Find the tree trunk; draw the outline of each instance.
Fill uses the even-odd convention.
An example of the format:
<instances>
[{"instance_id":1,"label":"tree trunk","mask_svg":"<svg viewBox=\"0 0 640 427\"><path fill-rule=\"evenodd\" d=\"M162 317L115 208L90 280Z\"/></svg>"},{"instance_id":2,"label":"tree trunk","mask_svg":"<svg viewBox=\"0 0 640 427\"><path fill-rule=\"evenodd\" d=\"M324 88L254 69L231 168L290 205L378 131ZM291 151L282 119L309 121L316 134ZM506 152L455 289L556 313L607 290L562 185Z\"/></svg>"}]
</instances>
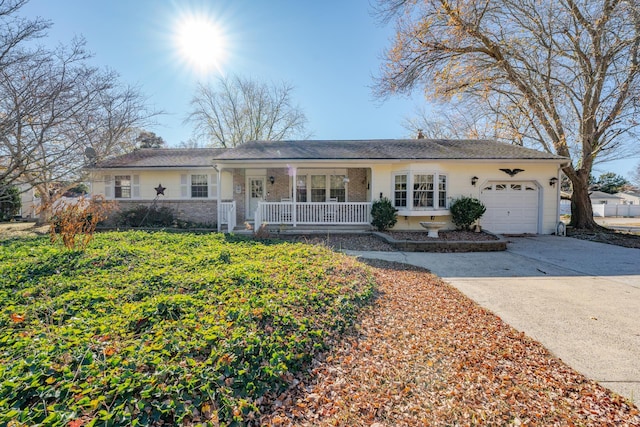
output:
<instances>
[{"instance_id":1,"label":"tree trunk","mask_svg":"<svg viewBox=\"0 0 640 427\"><path fill-rule=\"evenodd\" d=\"M571 201L571 220L569 225L579 229L594 229L599 228L599 225L594 221L593 216L592 204L589 196L588 187L588 174L582 174L578 173L572 181L573 187L573 191Z\"/></svg>"}]
</instances>

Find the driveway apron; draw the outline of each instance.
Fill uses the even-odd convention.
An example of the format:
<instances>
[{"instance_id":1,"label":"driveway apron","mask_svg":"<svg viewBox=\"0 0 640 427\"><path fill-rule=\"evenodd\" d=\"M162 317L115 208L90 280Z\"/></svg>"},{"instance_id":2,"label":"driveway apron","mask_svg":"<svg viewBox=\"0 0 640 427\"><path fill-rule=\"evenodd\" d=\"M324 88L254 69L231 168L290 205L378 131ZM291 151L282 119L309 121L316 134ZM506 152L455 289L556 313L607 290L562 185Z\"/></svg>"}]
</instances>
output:
<instances>
[{"instance_id":1,"label":"driveway apron","mask_svg":"<svg viewBox=\"0 0 640 427\"><path fill-rule=\"evenodd\" d=\"M402 262L423 267L446 280L479 304L490 310L512 326L540 342L556 356L581 373L636 403L640 402L640 250L563 237L539 235L528 237L510 237L507 251L480 253L435 253L346 251L356 256Z\"/></svg>"}]
</instances>

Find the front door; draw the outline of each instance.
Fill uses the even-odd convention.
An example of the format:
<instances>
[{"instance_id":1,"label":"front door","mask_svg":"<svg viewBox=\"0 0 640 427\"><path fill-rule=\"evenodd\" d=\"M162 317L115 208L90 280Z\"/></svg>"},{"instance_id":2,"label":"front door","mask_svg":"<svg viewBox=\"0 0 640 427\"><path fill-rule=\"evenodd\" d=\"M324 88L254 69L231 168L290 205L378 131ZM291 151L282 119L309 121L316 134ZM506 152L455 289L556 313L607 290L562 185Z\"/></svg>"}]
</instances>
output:
<instances>
[{"instance_id":1,"label":"front door","mask_svg":"<svg viewBox=\"0 0 640 427\"><path fill-rule=\"evenodd\" d=\"M255 213L256 210L260 201L264 201L265 191L264 193L265 185L265 177L248 177L248 181L247 185L248 191L247 215L247 219L254 219Z\"/></svg>"}]
</instances>

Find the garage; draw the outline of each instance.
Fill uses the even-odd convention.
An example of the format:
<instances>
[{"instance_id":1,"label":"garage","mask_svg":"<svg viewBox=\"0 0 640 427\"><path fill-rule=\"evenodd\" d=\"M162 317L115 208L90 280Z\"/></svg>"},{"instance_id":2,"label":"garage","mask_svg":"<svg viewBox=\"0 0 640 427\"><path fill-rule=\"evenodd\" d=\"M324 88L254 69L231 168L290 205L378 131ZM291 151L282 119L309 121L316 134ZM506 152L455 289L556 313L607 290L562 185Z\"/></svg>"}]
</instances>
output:
<instances>
[{"instance_id":1,"label":"garage","mask_svg":"<svg viewBox=\"0 0 640 427\"><path fill-rule=\"evenodd\" d=\"M536 184L532 182L490 182L485 185L481 192L480 199L486 207L486 211L480 221L483 228L492 232L505 234L538 233L539 194L539 190Z\"/></svg>"}]
</instances>

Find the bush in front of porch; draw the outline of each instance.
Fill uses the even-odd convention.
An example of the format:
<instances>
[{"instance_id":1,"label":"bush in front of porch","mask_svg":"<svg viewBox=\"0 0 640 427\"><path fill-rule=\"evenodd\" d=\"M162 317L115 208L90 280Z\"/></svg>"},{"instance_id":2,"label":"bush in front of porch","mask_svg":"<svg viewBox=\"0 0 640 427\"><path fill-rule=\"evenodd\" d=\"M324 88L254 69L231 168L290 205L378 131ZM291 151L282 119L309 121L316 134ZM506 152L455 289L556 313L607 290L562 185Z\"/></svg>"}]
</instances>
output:
<instances>
[{"instance_id":1,"label":"bush in front of porch","mask_svg":"<svg viewBox=\"0 0 640 427\"><path fill-rule=\"evenodd\" d=\"M392 204L390 199L383 197L381 199L377 200L372 203L371 214L372 220L371 224L379 231L385 231L393 227L397 222L397 209Z\"/></svg>"}]
</instances>

